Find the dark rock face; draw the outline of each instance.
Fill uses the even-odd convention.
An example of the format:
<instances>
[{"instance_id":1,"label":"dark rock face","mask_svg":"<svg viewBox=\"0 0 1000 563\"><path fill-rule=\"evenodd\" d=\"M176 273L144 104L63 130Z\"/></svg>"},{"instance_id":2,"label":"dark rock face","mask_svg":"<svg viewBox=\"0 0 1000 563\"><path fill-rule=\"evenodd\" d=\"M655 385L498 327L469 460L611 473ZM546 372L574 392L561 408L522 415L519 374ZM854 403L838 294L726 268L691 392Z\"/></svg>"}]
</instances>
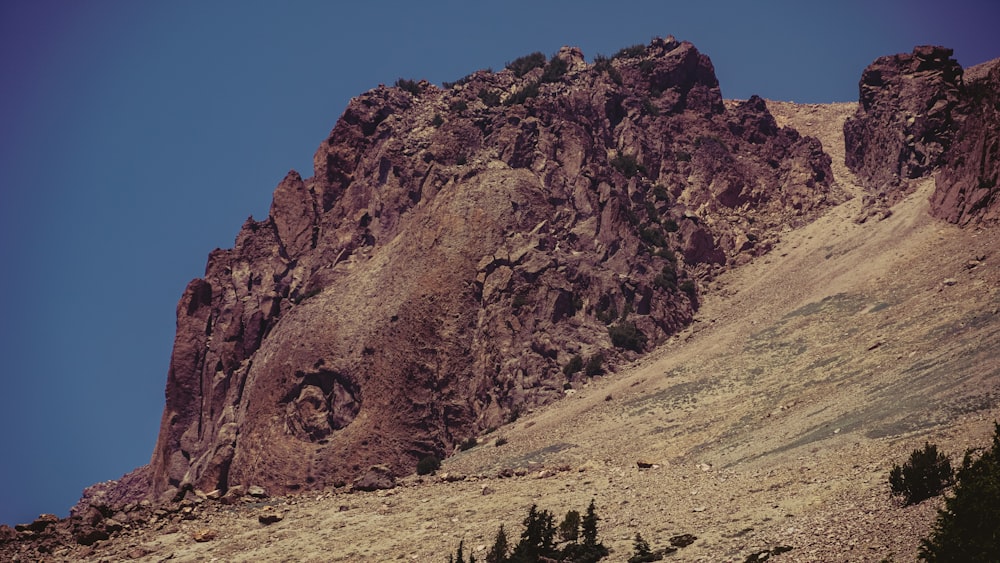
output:
<instances>
[{"instance_id":1,"label":"dark rock face","mask_svg":"<svg viewBox=\"0 0 1000 563\"><path fill-rule=\"evenodd\" d=\"M562 369L573 356L603 354L611 367L641 353L612 346L608 326L628 322L642 337L631 348L656 345L691 321L699 283L769 250L782 228L807 222L842 195L831 184L830 161L817 140L778 127L758 97L727 112L710 61L689 43L657 38L640 54L587 64L578 50L565 48L552 61L519 77L511 71L477 72L444 90L424 82L370 91L353 100L315 155L311 179L292 172L277 186L268 219L245 222L232 249L211 252L204 278L191 281L180 300L160 435L150 466L120 483L130 491L102 491L106 499L131 499L136 490L157 500L176 500L192 490L224 491L237 485L260 484L277 493L350 482L373 466L386 466L388 475L410 473L422 456L447 454L463 439L508 420L513 412L556 400L567 380Z\"/></svg>"},{"instance_id":2,"label":"dark rock face","mask_svg":"<svg viewBox=\"0 0 1000 563\"><path fill-rule=\"evenodd\" d=\"M846 157L846 165L857 175L863 186L872 192L878 204L889 207L908 192L907 180L922 178L944 162L945 153L953 141L960 102L962 69L952 57L953 50L941 47L919 46L911 53L881 57L865 68L859 86L859 106L855 117L846 121L844 126Z\"/></svg>"},{"instance_id":3,"label":"dark rock face","mask_svg":"<svg viewBox=\"0 0 1000 563\"><path fill-rule=\"evenodd\" d=\"M961 224L998 218L997 178L1000 173L1000 116L1000 66L995 60L970 69L963 78L963 70L951 57L952 49L922 45L910 53L879 58L864 71L860 84L860 102L856 116L845 123L846 163L870 192L862 220L872 215L889 213L888 208L909 191L909 180L923 178L938 170L935 191L931 198L931 214L948 221Z\"/></svg>"},{"instance_id":4,"label":"dark rock face","mask_svg":"<svg viewBox=\"0 0 1000 563\"><path fill-rule=\"evenodd\" d=\"M1000 58L971 68L966 72L963 90L964 111L967 115L958 128L952 146L939 173L935 178L936 188L931 200L931 214L948 221L964 225L971 222L1000 220L1000 200L998 182L1000 175Z\"/></svg>"}]
</instances>

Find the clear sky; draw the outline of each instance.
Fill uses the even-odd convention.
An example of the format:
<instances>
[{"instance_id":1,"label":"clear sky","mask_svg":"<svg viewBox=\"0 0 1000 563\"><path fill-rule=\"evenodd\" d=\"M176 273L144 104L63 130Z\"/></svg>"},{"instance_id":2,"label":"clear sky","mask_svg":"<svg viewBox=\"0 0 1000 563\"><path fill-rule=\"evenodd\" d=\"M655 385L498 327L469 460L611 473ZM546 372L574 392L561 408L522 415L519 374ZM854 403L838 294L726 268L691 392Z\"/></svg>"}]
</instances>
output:
<instances>
[{"instance_id":1,"label":"clear sky","mask_svg":"<svg viewBox=\"0 0 1000 563\"><path fill-rule=\"evenodd\" d=\"M400 77L450 82L480 68L502 69L506 62L534 50L552 54L562 45L579 46L588 58L669 34L690 41L713 59L725 98L746 98L755 93L771 99L817 102L856 100L859 74L874 58L930 43L953 47L958 61L967 66L1000 56L998 1L766 1L715 2L546 0L361 2L214 0L209 1L5 0L0 3L0 428L0 523L28 522L44 511L64 516L87 484L115 478L148 461L156 438L174 329L176 303L189 279L201 276L209 251L230 246L246 217L266 218L273 189L290 168L310 177L312 155L353 95Z\"/></svg>"}]
</instances>

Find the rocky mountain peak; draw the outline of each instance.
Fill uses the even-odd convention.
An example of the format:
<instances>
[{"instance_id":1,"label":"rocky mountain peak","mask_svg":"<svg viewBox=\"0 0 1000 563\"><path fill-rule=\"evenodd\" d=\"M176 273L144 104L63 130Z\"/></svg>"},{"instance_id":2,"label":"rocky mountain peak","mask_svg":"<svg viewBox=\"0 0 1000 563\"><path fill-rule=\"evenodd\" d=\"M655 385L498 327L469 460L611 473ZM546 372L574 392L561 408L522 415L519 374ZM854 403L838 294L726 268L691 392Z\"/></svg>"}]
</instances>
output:
<instances>
[{"instance_id":1,"label":"rocky mountain peak","mask_svg":"<svg viewBox=\"0 0 1000 563\"><path fill-rule=\"evenodd\" d=\"M315 154L311 178L291 171L276 188L268 218L245 222L232 249L211 252L204 277L191 282L180 300L160 435L150 467L125 480L127 491L101 490L105 500L143 495L166 501L189 490L224 491L236 485L259 484L278 492L346 484L376 464L397 475L411 473L420 457L447 455L463 440L515 418L520 412L554 401L592 376L637 358L690 323L703 288L722 270L768 252L783 229L807 222L843 195L832 182L830 161L818 141L777 125L759 97L725 109L711 61L691 44L668 37L587 63L579 49L566 46L551 58L535 53L514 61L498 72L478 71L443 87L412 79L378 87L353 99Z\"/></svg>"},{"instance_id":2,"label":"rocky mountain peak","mask_svg":"<svg viewBox=\"0 0 1000 563\"><path fill-rule=\"evenodd\" d=\"M875 215L885 216L893 204L912 191L911 180L927 177L939 170L936 193L932 196L932 213L953 222L996 219L997 137L998 125L996 94L1000 83L995 72L995 62L982 64L968 80L963 79L963 69L952 57L952 49L936 46L918 46L912 52L879 58L866 68L859 83L860 97L856 116L845 123L846 163L868 191L866 211L859 219Z\"/></svg>"}]
</instances>

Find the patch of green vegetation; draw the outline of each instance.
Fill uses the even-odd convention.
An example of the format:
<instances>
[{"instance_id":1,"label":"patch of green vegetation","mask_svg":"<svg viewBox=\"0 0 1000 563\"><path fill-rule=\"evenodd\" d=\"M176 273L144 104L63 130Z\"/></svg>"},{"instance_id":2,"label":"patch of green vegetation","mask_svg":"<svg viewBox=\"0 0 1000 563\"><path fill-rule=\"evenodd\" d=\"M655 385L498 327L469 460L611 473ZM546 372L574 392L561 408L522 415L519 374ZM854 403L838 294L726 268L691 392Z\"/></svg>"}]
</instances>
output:
<instances>
[{"instance_id":1,"label":"patch of green vegetation","mask_svg":"<svg viewBox=\"0 0 1000 563\"><path fill-rule=\"evenodd\" d=\"M533 69L541 67L546 64L547 57L542 52L535 52L518 58L513 61L506 64L506 68L512 70L517 77L522 77Z\"/></svg>"},{"instance_id":2,"label":"patch of green vegetation","mask_svg":"<svg viewBox=\"0 0 1000 563\"><path fill-rule=\"evenodd\" d=\"M659 227L653 226L641 228L639 233L642 240L652 246L660 248L667 246L668 243L663 232Z\"/></svg>"},{"instance_id":3,"label":"patch of green vegetation","mask_svg":"<svg viewBox=\"0 0 1000 563\"><path fill-rule=\"evenodd\" d=\"M410 79L398 78L395 83L395 87L399 88L415 96L422 94L422 88L418 82Z\"/></svg>"},{"instance_id":4,"label":"patch of green vegetation","mask_svg":"<svg viewBox=\"0 0 1000 563\"><path fill-rule=\"evenodd\" d=\"M612 81L617 85L622 85L623 81L620 71L611 63L611 59L599 54L594 58L594 67L596 71L606 73Z\"/></svg>"},{"instance_id":5,"label":"patch of green vegetation","mask_svg":"<svg viewBox=\"0 0 1000 563\"><path fill-rule=\"evenodd\" d=\"M531 98L537 97L539 93L540 81L532 81L512 94L502 103L506 106L512 106L522 104Z\"/></svg>"},{"instance_id":6,"label":"patch of green vegetation","mask_svg":"<svg viewBox=\"0 0 1000 563\"><path fill-rule=\"evenodd\" d=\"M660 273L655 277L653 282L654 286L665 291L672 291L677 289L678 274L677 276L676 268L673 263L667 263L662 268Z\"/></svg>"},{"instance_id":7,"label":"patch of green vegetation","mask_svg":"<svg viewBox=\"0 0 1000 563\"><path fill-rule=\"evenodd\" d=\"M638 352L642 352L647 342L647 336L632 322L623 320L616 324L608 327L608 332L612 343L615 347L634 351Z\"/></svg>"},{"instance_id":8,"label":"patch of green vegetation","mask_svg":"<svg viewBox=\"0 0 1000 563\"><path fill-rule=\"evenodd\" d=\"M944 509L938 511L938 516L930 536L922 541L919 550L919 557L923 560L932 562L961 561L995 561L1000 553L1000 482L1000 425L995 422L991 448L985 451L977 458L974 451L967 451L957 475L957 481L951 497L946 497Z\"/></svg>"},{"instance_id":9,"label":"patch of green vegetation","mask_svg":"<svg viewBox=\"0 0 1000 563\"><path fill-rule=\"evenodd\" d=\"M636 58L645 55L646 51L646 46L642 44L635 44L621 49L612 56L612 59L625 58Z\"/></svg>"},{"instance_id":10,"label":"patch of green vegetation","mask_svg":"<svg viewBox=\"0 0 1000 563\"><path fill-rule=\"evenodd\" d=\"M631 178L640 173L645 176L648 175L645 167L639 163L635 156L630 154L617 154L609 163L627 178Z\"/></svg>"},{"instance_id":11,"label":"patch of green vegetation","mask_svg":"<svg viewBox=\"0 0 1000 563\"><path fill-rule=\"evenodd\" d=\"M511 550L504 525L500 526L492 547L486 555L486 562L491 563L532 563L540 561L594 563L608 556L609 551L598 538L598 524L599 520L593 499L583 517L576 511L569 511L557 529L554 523L554 516L550 511L538 509L537 505L532 505L523 521L524 528L519 541ZM455 556L449 555L448 563L465 563L463 549L465 544L461 541ZM556 540L557 532L562 542L561 547ZM475 559L470 555L470 563Z\"/></svg>"},{"instance_id":12,"label":"patch of green vegetation","mask_svg":"<svg viewBox=\"0 0 1000 563\"><path fill-rule=\"evenodd\" d=\"M480 100L488 107L494 107L500 105L501 99L499 92L485 88L481 88L477 95Z\"/></svg>"},{"instance_id":13,"label":"patch of green vegetation","mask_svg":"<svg viewBox=\"0 0 1000 563\"><path fill-rule=\"evenodd\" d=\"M583 369L584 362L582 356L576 353L570 360L563 368L563 374L569 377L577 373Z\"/></svg>"},{"instance_id":14,"label":"patch of green vegetation","mask_svg":"<svg viewBox=\"0 0 1000 563\"><path fill-rule=\"evenodd\" d=\"M697 299L697 294L696 285L693 280L685 280L679 285L679 289L685 294L686 294L691 302L695 302Z\"/></svg>"},{"instance_id":15,"label":"patch of green vegetation","mask_svg":"<svg viewBox=\"0 0 1000 563\"><path fill-rule=\"evenodd\" d=\"M546 65L540 80L543 83L548 83L555 82L561 79L568 70L568 63L563 59L554 56Z\"/></svg>"},{"instance_id":16,"label":"patch of green vegetation","mask_svg":"<svg viewBox=\"0 0 1000 563\"><path fill-rule=\"evenodd\" d=\"M432 474L440 468L441 462L436 456L430 455L419 460L416 469L417 475L425 475Z\"/></svg>"},{"instance_id":17,"label":"patch of green vegetation","mask_svg":"<svg viewBox=\"0 0 1000 563\"><path fill-rule=\"evenodd\" d=\"M602 353L597 353L589 357L584 367L584 374L591 377L602 375L604 372L603 362L604 364L604 357Z\"/></svg>"},{"instance_id":18,"label":"patch of green vegetation","mask_svg":"<svg viewBox=\"0 0 1000 563\"><path fill-rule=\"evenodd\" d=\"M951 484L953 476L953 472L950 462L946 456L938 451L936 446L926 442L923 450L914 450L907 461L901 466L896 463L889 474L889 482L892 493L903 498L906 504L916 504L931 497L939 495L945 487Z\"/></svg>"}]
</instances>

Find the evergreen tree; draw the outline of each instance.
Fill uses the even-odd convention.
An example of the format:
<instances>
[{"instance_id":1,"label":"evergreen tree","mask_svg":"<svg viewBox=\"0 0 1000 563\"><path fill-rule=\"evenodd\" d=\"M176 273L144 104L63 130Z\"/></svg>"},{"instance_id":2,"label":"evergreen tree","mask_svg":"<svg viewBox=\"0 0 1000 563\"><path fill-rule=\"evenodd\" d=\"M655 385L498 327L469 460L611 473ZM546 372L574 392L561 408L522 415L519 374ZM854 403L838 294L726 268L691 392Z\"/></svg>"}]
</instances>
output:
<instances>
[{"instance_id":1,"label":"evergreen tree","mask_svg":"<svg viewBox=\"0 0 1000 563\"><path fill-rule=\"evenodd\" d=\"M536 505L532 505L527 516L523 522L525 527L519 542L515 547L510 558L511 563L536 563L540 557L547 557L552 558L558 555L554 547L555 529L553 515L547 510L538 510Z\"/></svg>"},{"instance_id":2,"label":"evergreen tree","mask_svg":"<svg viewBox=\"0 0 1000 563\"><path fill-rule=\"evenodd\" d=\"M594 499L592 499L587 509L586 514L582 521L583 544L587 546L593 546L597 545L597 523L599 519L596 514Z\"/></svg>"},{"instance_id":3,"label":"evergreen tree","mask_svg":"<svg viewBox=\"0 0 1000 563\"><path fill-rule=\"evenodd\" d=\"M569 559L575 563L593 563L608 556L609 551L598 539L597 523L600 519L596 514L595 503L592 499L582 520L581 526L582 532L583 542L578 549L574 551Z\"/></svg>"},{"instance_id":4,"label":"evergreen tree","mask_svg":"<svg viewBox=\"0 0 1000 563\"><path fill-rule=\"evenodd\" d=\"M565 518L559 526L559 535L562 540L568 542L575 542L579 539L580 516L579 512L575 510L571 510L566 513Z\"/></svg>"},{"instance_id":5,"label":"evergreen tree","mask_svg":"<svg viewBox=\"0 0 1000 563\"><path fill-rule=\"evenodd\" d=\"M635 537L632 556L628 559L628 563L644 563L662 560L663 556L660 552L653 553L648 542L642 538L641 534L637 532Z\"/></svg>"},{"instance_id":6,"label":"evergreen tree","mask_svg":"<svg viewBox=\"0 0 1000 563\"><path fill-rule=\"evenodd\" d=\"M972 452L967 452L957 476L957 483L953 490L953 496L945 498L945 509L940 510L931 536L921 541L919 558L932 562L961 562L1000 561L1000 424L996 423L991 449L986 451L977 459L973 460Z\"/></svg>"},{"instance_id":7,"label":"evergreen tree","mask_svg":"<svg viewBox=\"0 0 1000 563\"><path fill-rule=\"evenodd\" d=\"M495 541L493 546L486 556L486 563L505 563L508 561L507 556L507 552L509 548L506 533L502 523L496 535Z\"/></svg>"}]
</instances>

